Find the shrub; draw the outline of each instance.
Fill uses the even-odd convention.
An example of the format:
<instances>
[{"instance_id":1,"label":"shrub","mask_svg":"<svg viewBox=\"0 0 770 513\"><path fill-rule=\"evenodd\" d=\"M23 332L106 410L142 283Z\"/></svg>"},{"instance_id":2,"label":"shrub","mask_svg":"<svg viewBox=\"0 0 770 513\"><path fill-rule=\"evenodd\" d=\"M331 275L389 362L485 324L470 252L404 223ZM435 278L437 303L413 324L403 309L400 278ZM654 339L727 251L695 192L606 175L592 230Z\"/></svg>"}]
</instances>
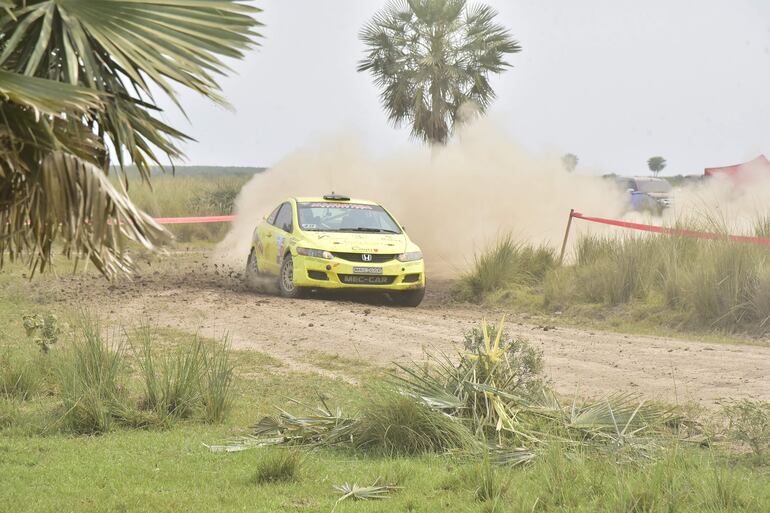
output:
<instances>
[{"instance_id":1,"label":"shrub","mask_svg":"<svg viewBox=\"0 0 770 513\"><path fill-rule=\"evenodd\" d=\"M261 451L254 475L252 480L257 484L264 484L282 482L292 482L298 479L302 464L302 459L300 454L294 450L273 448L269 450Z\"/></svg>"},{"instance_id":2,"label":"shrub","mask_svg":"<svg viewBox=\"0 0 770 513\"><path fill-rule=\"evenodd\" d=\"M52 314L43 315L37 314L32 315L26 315L22 316L23 324L27 337L39 346L42 352L48 353L52 345L56 343L61 333L61 329L56 316Z\"/></svg>"},{"instance_id":3,"label":"shrub","mask_svg":"<svg viewBox=\"0 0 770 513\"><path fill-rule=\"evenodd\" d=\"M757 457L761 457L770 446L770 402L757 400L744 399L727 403L723 409L728 421L728 435L733 440L748 445Z\"/></svg>"},{"instance_id":4,"label":"shrub","mask_svg":"<svg viewBox=\"0 0 770 513\"><path fill-rule=\"evenodd\" d=\"M483 323L481 327L474 326L464 334L464 348L472 356L474 371L480 381L493 379L497 388L504 391L531 397L541 391L544 385L542 376L543 368L543 354L524 339L511 337L503 328L502 323L498 329L496 325ZM501 355L498 362L493 365L487 364L489 353L488 345L497 338L499 329L501 329L498 349Z\"/></svg>"}]
</instances>

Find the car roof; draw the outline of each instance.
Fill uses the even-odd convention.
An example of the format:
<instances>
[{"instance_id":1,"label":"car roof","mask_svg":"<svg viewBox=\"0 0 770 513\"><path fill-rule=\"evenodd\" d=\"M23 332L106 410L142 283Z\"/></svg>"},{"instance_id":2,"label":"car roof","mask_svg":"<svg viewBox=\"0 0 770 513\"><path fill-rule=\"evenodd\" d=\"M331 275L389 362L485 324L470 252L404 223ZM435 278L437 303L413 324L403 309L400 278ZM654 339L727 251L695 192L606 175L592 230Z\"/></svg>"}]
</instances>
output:
<instances>
[{"instance_id":1,"label":"car roof","mask_svg":"<svg viewBox=\"0 0 770 513\"><path fill-rule=\"evenodd\" d=\"M353 203L371 205L375 205L379 206L379 204L372 201L353 198L344 201L334 200L328 200L321 196L316 197L297 197L293 198L296 202L301 203L309 202L316 203Z\"/></svg>"}]
</instances>

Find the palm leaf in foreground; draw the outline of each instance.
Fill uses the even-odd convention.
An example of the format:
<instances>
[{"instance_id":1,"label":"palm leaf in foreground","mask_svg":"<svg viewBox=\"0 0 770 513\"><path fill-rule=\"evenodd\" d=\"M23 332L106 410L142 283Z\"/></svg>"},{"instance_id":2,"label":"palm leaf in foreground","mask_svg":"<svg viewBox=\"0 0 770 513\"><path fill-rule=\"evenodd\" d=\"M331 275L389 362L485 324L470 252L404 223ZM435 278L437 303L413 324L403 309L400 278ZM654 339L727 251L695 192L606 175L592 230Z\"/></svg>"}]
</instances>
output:
<instances>
[{"instance_id":1,"label":"palm leaf in foreground","mask_svg":"<svg viewBox=\"0 0 770 513\"><path fill-rule=\"evenodd\" d=\"M333 488L343 495L335 502L334 511L339 503L347 499L351 499L364 501L371 500L381 500L389 498L389 494L398 489L400 487L384 485L378 485L379 479L370 486L360 486L355 483L350 484L346 482L341 485L335 485Z\"/></svg>"}]
</instances>

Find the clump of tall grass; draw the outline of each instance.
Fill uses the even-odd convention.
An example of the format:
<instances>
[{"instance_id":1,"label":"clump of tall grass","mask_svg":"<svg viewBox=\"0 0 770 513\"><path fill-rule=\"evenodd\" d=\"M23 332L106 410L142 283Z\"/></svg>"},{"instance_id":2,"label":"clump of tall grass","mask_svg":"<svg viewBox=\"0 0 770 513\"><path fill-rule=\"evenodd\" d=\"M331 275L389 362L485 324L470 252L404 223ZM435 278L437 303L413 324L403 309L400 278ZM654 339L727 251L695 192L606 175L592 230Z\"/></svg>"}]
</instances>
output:
<instances>
[{"instance_id":1,"label":"clump of tall grass","mask_svg":"<svg viewBox=\"0 0 770 513\"><path fill-rule=\"evenodd\" d=\"M459 295L467 299L480 299L491 293L508 287L532 285L541 282L548 271L554 268L556 263L555 253L552 248L545 246L536 247L531 245L517 243L510 235L505 235L498 240L495 245L475 257L473 269L461 277L458 290Z\"/></svg>"},{"instance_id":2,"label":"clump of tall grass","mask_svg":"<svg viewBox=\"0 0 770 513\"><path fill-rule=\"evenodd\" d=\"M302 465L302 457L300 453L295 450L275 448L263 452L257 462L255 471L251 480L257 484L281 483L292 482L298 480Z\"/></svg>"},{"instance_id":3,"label":"clump of tall grass","mask_svg":"<svg viewBox=\"0 0 770 513\"><path fill-rule=\"evenodd\" d=\"M225 418L232 404L233 392L234 367L231 361L229 343L227 339L220 342L210 342L196 335L189 343L181 344L171 352L160 355L155 343L154 333L148 325L143 325L132 334L131 342L139 367L144 387L143 408L156 412L162 418L189 418L195 415L199 415L209 422L220 422Z\"/></svg>"},{"instance_id":4,"label":"clump of tall grass","mask_svg":"<svg viewBox=\"0 0 770 513\"><path fill-rule=\"evenodd\" d=\"M0 397L15 399L24 401L32 398L40 392L44 383L44 368L37 355L33 356L24 352L7 350L0 355Z\"/></svg>"},{"instance_id":5,"label":"clump of tall grass","mask_svg":"<svg viewBox=\"0 0 770 513\"><path fill-rule=\"evenodd\" d=\"M58 370L61 399L64 407L63 423L69 429L80 434L97 434L109 431L115 421L125 417L130 410L125 383L125 354L122 344L118 341L106 336L98 320L87 316L83 316L75 333L74 340L59 362Z\"/></svg>"},{"instance_id":6,"label":"clump of tall grass","mask_svg":"<svg viewBox=\"0 0 770 513\"><path fill-rule=\"evenodd\" d=\"M351 438L355 448L390 456L417 455L431 453L443 453L458 449L469 450L474 446L474 439L467 427L456 420L393 390L384 388L372 392L351 432Z\"/></svg>"}]
</instances>

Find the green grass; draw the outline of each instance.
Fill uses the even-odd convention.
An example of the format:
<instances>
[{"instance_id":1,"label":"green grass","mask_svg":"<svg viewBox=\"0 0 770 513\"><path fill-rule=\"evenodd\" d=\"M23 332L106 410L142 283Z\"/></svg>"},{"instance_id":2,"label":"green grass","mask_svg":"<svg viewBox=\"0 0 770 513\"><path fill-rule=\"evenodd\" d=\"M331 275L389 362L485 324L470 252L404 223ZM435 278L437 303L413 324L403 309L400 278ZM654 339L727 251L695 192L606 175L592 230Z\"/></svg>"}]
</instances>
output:
<instances>
[{"instance_id":1,"label":"green grass","mask_svg":"<svg viewBox=\"0 0 770 513\"><path fill-rule=\"evenodd\" d=\"M138 418L115 422L99 436L85 436L65 427L57 374L36 363L43 353L25 336L21 313L48 313L51 305L45 295L32 295L22 281L0 274L0 316L0 354L8 351L26 365L41 366L42 386L32 395L0 397L0 512L153 512L330 512L341 495L334 487L349 483L397 486L386 501L341 501L335 512L408 512L412 511L614 513L654 511L698 512L754 512L770 510L770 468L765 460L758 460L720 445L710 449L687 444L666 446L647 459L629 460L623 447L586 452L551 444L529 464L514 468L467 456L442 453L459 443L437 439L435 425L440 427L440 437L451 438L451 430L433 417L425 419L424 410L413 411L414 401L402 408L398 396L374 400L363 387L312 373L294 372L272 356L256 352L235 351L215 369L235 365L230 412L217 424L198 417L175 419L172 423L143 425ZM280 449L259 449L229 454L213 454L203 446L247 434L250 426L264 416L296 408L286 397L313 404L321 393L341 408L368 412L369 426L365 433L375 449L317 449L294 453ZM101 383L110 394L127 395L129 406L138 407L145 388L138 357L127 348L122 354L121 376L116 387L112 372L117 346L91 332L91 342L83 341L83 357L69 362L93 383ZM163 328L157 332L156 347L159 357L176 354L180 344L193 340L193 334ZM73 358L69 339L63 337L44 358ZM75 316L66 311L58 311L59 318L73 330ZM344 373L347 360L333 358L335 370ZM392 455L419 452L432 446L442 454ZM423 425L426 429L402 430L398 427Z\"/></svg>"},{"instance_id":2,"label":"green grass","mask_svg":"<svg viewBox=\"0 0 770 513\"><path fill-rule=\"evenodd\" d=\"M253 480L256 484L261 485L272 483L281 483L298 481L302 463L302 456L298 451L289 449L279 448L273 448L264 450L259 452L254 475Z\"/></svg>"},{"instance_id":3,"label":"green grass","mask_svg":"<svg viewBox=\"0 0 770 513\"><path fill-rule=\"evenodd\" d=\"M697 333L740 334L761 337L770 333L770 251L765 247L720 240L706 241L670 236L630 236L623 238L584 236L577 241L574 261L560 268L546 256L537 257L539 249L504 238L477 258L475 267L461 279L456 293L462 298L484 301L488 304L508 304L531 312L548 313L558 312L574 319L601 320L606 327L617 328L612 323L625 324L628 329L656 326Z\"/></svg>"},{"instance_id":4,"label":"green grass","mask_svg":"<svg viewBox=\"0 0 770 513\"><path fill-rule=\"evenodd\" d=\"M232 213L234 202L243 185L250 179L249 175L228 175L214 177L196 176L174 176L167 175L154 177L150 185L134 180L129 190L129 195L138 207L155 217L170 217L228 215ZM229 228L229 223L212 223L208 224L169 225L169 229L179 242L220 240L226 233Z\"/></svg>"}]
</instances>

